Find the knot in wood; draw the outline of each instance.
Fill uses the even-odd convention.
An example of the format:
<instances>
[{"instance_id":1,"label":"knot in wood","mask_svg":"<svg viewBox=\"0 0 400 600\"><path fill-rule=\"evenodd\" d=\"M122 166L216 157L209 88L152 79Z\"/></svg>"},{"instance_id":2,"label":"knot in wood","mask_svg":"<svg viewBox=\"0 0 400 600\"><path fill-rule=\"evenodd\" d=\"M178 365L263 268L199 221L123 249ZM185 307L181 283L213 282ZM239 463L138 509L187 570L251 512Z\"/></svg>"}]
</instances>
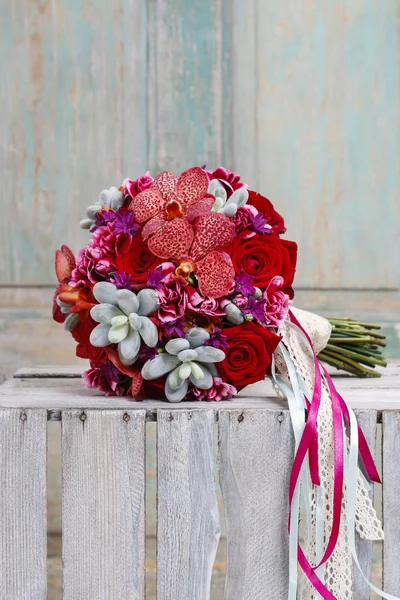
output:
<instances>
[{"instance_id":1,"label":"knot in wood","mask_svg":"<svg viewBox=\"0 0 400 600\"><path fill-rule=\"evenodd\" d=\"M123 420L126 422L128 422L130 419L130 415L127 413L126 412L123 416Z\"/></svg>"},{"instance_id":2,"label":"knot in wood","mask_svg":"<svg viewBox=\"0 0 400 600\"><path fill-rule=\"evenodd\" d=\"M239 424L240 423L244 420L244 415L243 413L239 415L237 421L238 419Z\"/></svg>"},{"instance_id":3,"label":"knot in wood","mask_svg":"<svg viewBox=\"0 0 400 600\"><path fill-rule=\"evenodd\" d=\"M84 412L80 415L79 419L80 417L80 420L84 422L85 421L87 417L85 413Z\"/></svg>"}]
</instances>

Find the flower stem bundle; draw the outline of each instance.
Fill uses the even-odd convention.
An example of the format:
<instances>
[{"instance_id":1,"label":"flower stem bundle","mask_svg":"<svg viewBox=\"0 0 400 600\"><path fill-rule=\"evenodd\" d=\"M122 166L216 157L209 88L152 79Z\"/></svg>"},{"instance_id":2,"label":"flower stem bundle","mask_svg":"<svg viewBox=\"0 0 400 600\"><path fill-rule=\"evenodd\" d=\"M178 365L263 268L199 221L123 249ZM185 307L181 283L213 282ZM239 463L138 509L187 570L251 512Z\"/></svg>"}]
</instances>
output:
<instances>
[{"instance_id":1,"label":"flower stem bundle","mask_svg":"<svg viewBox=\"0 0 400 600\"><path fill-rule=\"evenodd\" d=\"M386 367L387 363L383 355L382 350L386 345L385 340L385 335L380 332L381 326L376 324L372 324L359 321L346 317L341 318L327 318L332 328L331 335L327 345L318 355L321 360L330 365L338 369L346 371L359 377L380 377L381 373L375 367Z\"/></svg>"}]
</instances>

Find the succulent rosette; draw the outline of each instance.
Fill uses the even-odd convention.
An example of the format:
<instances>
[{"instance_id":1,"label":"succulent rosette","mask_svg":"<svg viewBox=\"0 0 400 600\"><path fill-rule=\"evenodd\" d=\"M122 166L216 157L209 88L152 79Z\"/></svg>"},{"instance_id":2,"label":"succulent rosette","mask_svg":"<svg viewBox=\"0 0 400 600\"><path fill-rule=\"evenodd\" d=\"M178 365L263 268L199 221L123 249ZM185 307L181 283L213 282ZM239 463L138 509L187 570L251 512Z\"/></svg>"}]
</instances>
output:
<instances>
[{"instance_id":1,"label":"succulent rosette","mask_svg":"<svg viewBox=\"0 0 400 600\"><path fill-rule=\"evenodd\" d=\"M53 316L56 321L62 322L77 342L77 355L90 360L90 368L83 377L88 387L100 389L107 395L127 395L139 399L162 392L168 401L177 402L187 399L215 401L230 398L246 385L262 379L270 373L272 355L280 340L277 330L287 316L293 293L292 285L296 268L297 244L280 238L285 231L284 221L267 198L251 190L239 175L220 167L212 171L196 166L179 175L169 172L161 172L154 178L147 172L135 180L125 179L119 187L114 186L102 191L97 200L89 205L80 226L91 234L87 247L75 256L66 245L56 252L56 272L59 283L54 297Z\"/></svg>"}]
</instances>

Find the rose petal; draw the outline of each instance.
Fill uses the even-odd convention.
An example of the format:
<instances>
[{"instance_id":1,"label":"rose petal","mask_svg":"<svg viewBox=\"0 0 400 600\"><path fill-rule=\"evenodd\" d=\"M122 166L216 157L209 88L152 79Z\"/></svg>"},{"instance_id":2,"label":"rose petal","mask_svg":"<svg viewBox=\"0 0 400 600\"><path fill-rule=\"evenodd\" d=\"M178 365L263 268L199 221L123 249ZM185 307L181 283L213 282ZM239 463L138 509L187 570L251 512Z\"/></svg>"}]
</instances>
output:
<instances>
[{"instance_id":1,"label":"rose petal","mask_svg":"<svg viewBox=\"0 0 400 600\"><path fill-rule=\"evenodd\" d=\"M158 174L154 181L152 186L159 191L164 200L164 202L170 199L176 198L176 189L178 181L177 177L174 173L165 171Z\"/></svg>"},{"instance_id":2,"label":"rose petal","mask_svg":"<svg viewBox=\"0 0 400 600\"><path fill-rule=\"evenodd\" d=\"M208 296L214 298L218 298L227 295L233 284L235 275L234 269L221 252L213 251L195 265L195 273L198 280L199 289L203 296Z\"/></svg>"},{"instance_id":3,"label":"rose petal","mask_svg":"<svg viewBox=\"0 0 400 600\"><path fill-rule=\"evenodd\" d=\"M178 198L181 203L185 205L194 204L204 196L207 192L209 182L208 177L204 170L199 167L193 167L183 172L180 176L176 186Z\"/></svg>"},{"instance_id":4,"label":"rose petal","mask_svg":"<svg viewBox=\"0 0 400 600\"><path fill-rule=\"evenodd\" d=\"M192 243L194 236L192 225L184 219L175 219L168 222L149 240L148 245L151 252L160 258L165 259L170 259L174 258L178 260L185 258L187 256L189 248Z\"/></svg>"},{"instance_id":5,"label":"rose petal","mask_svg":"<svg viewBox=\"0 0 400 600\"><path fill-rule=\"evenodd\" d=\"M128 208L134 212L135 220L139 223L143 223L147 221L163 210L165 203L164 199L158 190L152 186L146 189L133 198Z\"/></svg>"},{"instance_id":6,"label":"rose petal","mask_svg":"<svg viewBox=\"0 0 400 600\"><path fill-rule=\"evenodd\" d=\"M215 202L215 198L212 194L208 194L194 204L189 206L186 210L185 214L185 218L190 222L201 215L210 213L211 210Z\"/></svg>"},{"instance_id":7,"label":"rose petal","mask_svg":"<svg viewBox=\"0 0 400 600\"><path fill-rule=\"evenodd\" d=\"M69 247L65 245L63 245L60 250L56 250L55 259L55 269L58 281L62 283L68 280L71 276L72 272L76 265L75 257Z\"/></svg>"},{"instance_id":8,"label":"rose petal","mask_svg":"<svg viewBox=\"0 0 400 600\"><path fill-rule=\"evenodd\" d=\"M190 251L190 255L193 260L197 260L203 257L212 250L219 250L224 248L234 239L235 228L234 224L224 215L220 213L211 213L198 217L193 225L195 233L193 242Z\"/></svg>"}]
</instances>

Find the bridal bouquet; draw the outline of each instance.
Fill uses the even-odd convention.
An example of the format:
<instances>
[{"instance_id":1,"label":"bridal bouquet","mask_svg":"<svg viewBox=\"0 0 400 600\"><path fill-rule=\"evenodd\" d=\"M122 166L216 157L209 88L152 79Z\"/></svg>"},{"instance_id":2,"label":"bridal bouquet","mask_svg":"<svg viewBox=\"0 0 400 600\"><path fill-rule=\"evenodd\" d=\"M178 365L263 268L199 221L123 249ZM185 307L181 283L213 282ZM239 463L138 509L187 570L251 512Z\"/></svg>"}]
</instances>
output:
<instances>
[{"instance_id":1,"label":"bridal bouquet","mask_svg":"<svg viewBox=\"0 0 400 600\"><path fill-rule=\"evenodd\" d=\"M89 206L81 225L92 233L88 245L75 256L66 245L56 252L56 272L59 282L54 298L53 317L64 325L77 342L77 355L90 360L90 368L84 375L85 384L108 395L126 395L138 399L161 397L175 403L187 399L214 401L231 398L243 387L271 376L278 392L287 398L297 445L290 487L290 571L289 600L297 599L297 560L308 578L301 591L302 598L351 599L352 582L348 562L356 553L353 537L355 526L363 537L380 540L383 534L366 490L366 481L356 463L360 453L370 480L380 481L366 443L351 410L337 392L328 373L318 358L356 374L374 375L374 365L385 365L380 352L383 341L375 326L346 319L327 320L295 309L292 304L298 245L281 236L286 232L284 221L267 198L249 189L239 176L221 167L211 172L202 167L193 167L179 175L162 171L154 180L148 172L134 181L125 178L121 186L101 191L98 201ZM300 502L306 505L311 534L305 550L297 543ZM350 436L346 443L345 424Z\"/></svg>"}]
</instances>

